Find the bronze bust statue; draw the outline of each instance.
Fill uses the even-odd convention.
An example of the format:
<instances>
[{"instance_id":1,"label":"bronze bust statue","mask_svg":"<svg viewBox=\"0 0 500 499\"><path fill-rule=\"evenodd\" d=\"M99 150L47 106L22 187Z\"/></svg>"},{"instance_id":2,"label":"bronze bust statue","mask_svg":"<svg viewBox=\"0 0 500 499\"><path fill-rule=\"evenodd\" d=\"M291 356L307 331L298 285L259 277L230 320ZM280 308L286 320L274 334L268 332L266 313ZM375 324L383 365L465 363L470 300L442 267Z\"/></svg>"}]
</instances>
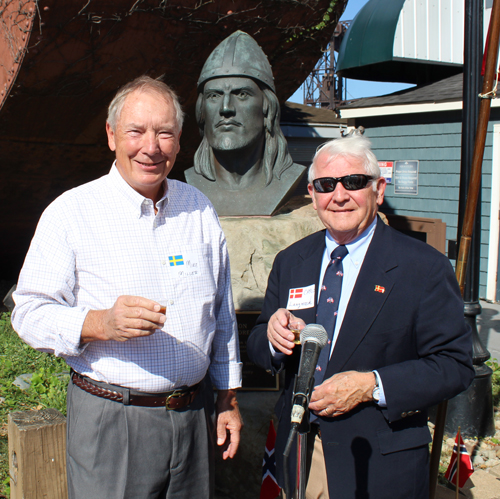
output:
<instances>
[{"instance_id":1,"label":"bronze bust statue","mask_svg":"<svg viewBox=\"0 0 500 499\"><path fill-rule=\"evenodd\" d=\"M219 215L271 215L290 197L298 184L306 168L294 163L288 151L287 143L280 128L280 107L275 92L274 80L271 67L263 51L252 37L241 31L236 31L217 46L204 64L198 83L198 98L196 106L196 117L203 139L194 157L194 166L185 171L186 181L200 190L210 199Z\"/></svg>"}]
</instances>

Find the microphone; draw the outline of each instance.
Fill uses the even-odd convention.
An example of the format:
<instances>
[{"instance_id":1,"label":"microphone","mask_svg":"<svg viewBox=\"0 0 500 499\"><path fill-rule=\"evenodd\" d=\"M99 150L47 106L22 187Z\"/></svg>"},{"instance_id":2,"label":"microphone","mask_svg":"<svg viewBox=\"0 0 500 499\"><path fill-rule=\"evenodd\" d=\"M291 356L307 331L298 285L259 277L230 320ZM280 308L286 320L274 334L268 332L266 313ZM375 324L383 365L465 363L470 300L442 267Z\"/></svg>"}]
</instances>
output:
<instances>
[{"instance_id":1,"label":"microphone","mask_svg":"<svg viewBox=\"0 0 500 499\"><path fill-rule=\"evenodd\" d=\"M324 348L328 341L328 335L324 327L318 324L310 324L305 326L301 333L300 337L302 349L298 374L296 376L293 397L293 405L291 415L291 422L299 425L302 421L304 413L309 404L310 394L312 390L314 381L314 375L320 352Z\"/></svg>"}]
</instances>

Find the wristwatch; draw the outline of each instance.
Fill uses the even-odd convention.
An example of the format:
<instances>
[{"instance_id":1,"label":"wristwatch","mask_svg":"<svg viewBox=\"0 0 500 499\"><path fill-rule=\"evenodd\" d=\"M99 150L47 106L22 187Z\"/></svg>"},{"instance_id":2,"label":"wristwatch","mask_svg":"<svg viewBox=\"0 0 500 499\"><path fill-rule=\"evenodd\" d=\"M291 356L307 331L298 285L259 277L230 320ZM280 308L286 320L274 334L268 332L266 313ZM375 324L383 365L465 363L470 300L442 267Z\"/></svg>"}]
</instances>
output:
<instances>
[{"instance_id":1,"label":"wristwatch","mask_svg":"<svg viewBox=\"0 0 500 499\"><path fill-rule=\"evenodd\" d=\"M380 400L380 389L378 379L378 378L375 374L376 382L375 380L375 385L372 392L372 397L375 403L378 403Z\"/></svg>"}]
</instances>

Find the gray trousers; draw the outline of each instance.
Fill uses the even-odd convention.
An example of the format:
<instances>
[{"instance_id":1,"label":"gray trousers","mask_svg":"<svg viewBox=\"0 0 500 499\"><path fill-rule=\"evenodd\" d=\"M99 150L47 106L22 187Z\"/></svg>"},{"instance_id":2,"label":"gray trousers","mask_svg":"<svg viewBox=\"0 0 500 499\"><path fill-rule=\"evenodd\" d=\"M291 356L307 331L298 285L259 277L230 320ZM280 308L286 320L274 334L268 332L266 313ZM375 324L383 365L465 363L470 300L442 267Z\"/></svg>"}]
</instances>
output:
<instances>
[{"instance_id":1,"label":"gray trousers","mask_svg":"<svg viewBox=\"0 0 500 499\"><path fill-rule=\"evenodd\" d=\"M168 411L164 408L152 408L126 405L89 394L70 382L68 387L67 408L67 467L69 499L154 499L212 499L214 487L214 414L213 392L210 383L203 382L197 397L189 407L179 411Z\"/></svg>"}]
</instances>

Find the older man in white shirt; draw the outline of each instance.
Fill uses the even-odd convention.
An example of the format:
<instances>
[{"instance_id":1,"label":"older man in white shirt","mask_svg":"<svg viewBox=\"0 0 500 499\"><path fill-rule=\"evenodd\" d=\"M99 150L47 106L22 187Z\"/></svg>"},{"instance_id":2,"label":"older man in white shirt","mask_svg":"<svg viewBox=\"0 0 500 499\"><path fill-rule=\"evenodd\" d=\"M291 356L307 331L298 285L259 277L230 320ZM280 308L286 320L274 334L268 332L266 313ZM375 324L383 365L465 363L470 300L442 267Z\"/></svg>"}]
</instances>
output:
<instances>
[{"instance_id":1,"label":"older man in white shirt","mask_svg":"<svg viewBox=\"0 0 500 499\"><path fill-rule=\"evenodd\" d=\"M106 129L110 148L117 156L109 174L63 194L43 212L24 264L14 296L16 305L12 319L16 332L32 347L64 357L73 371L68 389L68 478L70 498L213 497L212 423L213 403L207 373L217 389L217 444L224 446L223 457L234 457L238 446L241 423L235 391L241 384L241 367L226 243L213 207L204 195L190 185L167 179L178 153L183 116L176 94L164 83L142 76L121 89L110 104Z\"/></svg>"}]
</instances>

